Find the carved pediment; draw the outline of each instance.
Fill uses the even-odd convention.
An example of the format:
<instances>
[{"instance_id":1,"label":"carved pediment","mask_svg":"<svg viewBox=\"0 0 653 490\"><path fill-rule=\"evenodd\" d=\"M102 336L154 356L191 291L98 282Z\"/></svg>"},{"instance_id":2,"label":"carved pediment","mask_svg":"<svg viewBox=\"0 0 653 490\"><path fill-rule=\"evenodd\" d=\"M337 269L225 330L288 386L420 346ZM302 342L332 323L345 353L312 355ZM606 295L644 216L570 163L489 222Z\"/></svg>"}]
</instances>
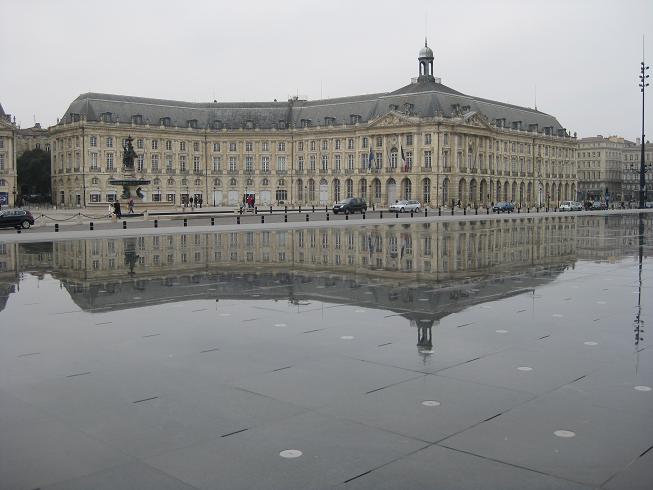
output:
<instances>
[{"instance_id":1,"label":"carved pediment","mask_svg":"<svg viewBox=\"0 0 653 490\"><path fill-rule=\"evenodd\" d=\"M392 111L380 117L373 120L369 122L369 127L392 127L408 125L414 125L419 123L419 118L415 117L411 117L401 113L394 111Z\"/></svg>"},{"instance_id":2,"label":"carved pediment","mask_svg":"<svg viewBox=\"0 0 653 490\"><path fill-rule=\"evenodd\" d=\"M463 119L466 125L484 128L491 129L489 122L486 117L482 114L476 111L472 111L463 115Z\"/></svg>"}]
</instances>

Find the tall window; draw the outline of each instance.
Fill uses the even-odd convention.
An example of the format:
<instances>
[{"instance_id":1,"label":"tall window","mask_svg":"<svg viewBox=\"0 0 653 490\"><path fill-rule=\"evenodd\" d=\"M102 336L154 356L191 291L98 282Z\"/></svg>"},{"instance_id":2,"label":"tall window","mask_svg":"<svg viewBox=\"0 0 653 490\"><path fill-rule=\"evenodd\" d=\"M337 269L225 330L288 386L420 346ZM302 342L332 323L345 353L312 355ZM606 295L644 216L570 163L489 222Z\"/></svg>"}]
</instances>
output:
<instances>
[{"instance_id":1,"label":"tall window","mask_svg":"<svg viewBox=\"0 0 653 490\"><path fill-rule=\"evenodd\" d=\"M284 156L277 156L277 170L280 171L285 171L286 169L286 157Z\"/></svg>"},{"instance_id":2,"label":"tall window","mask_svg":"<svg viewBox=\"0 0 653 490\"><path fill-rule=\"evenodd\" d=\"M194 142L193 145L193 151L195 152L199 152L200 150L200 143L198 142Z\"/></svg>"},{"instance_id":3,"label":"tall window","mask_svg":"<svg viewBox=\"0 0 653 490\"><path fill-rule=\"evenodd\" d=\"M321 168L323 172L329 171L328 170L328 155L322 155L322 166Z\"/></svg>"},{"instance_id":4,"label":"tall window","mask_svg":"<svg viewBox=\"0 0 653 490\"><path fill-rule=\"evenodd\" d=\"M106 156L106 166L107 170L113 170L113 163L114 159L113 157L113 153L107 153Z\"/></svg>"},{"instance_id":5,"label":"tall window","mask_svg":"<svg viewBox=\"0 0 653 490\"><path fill-rule=\"evenodd\" d=\"M353 171L354 169L355 162L355 158L353 154L348 154L347 157L347 167L349 171Z\"/></svg>"},{"instance_id":6,"label":"tall window","mask_svg":"<svg viewBox=\"0 0 653 490\"><path fill-rule=\"evenodd\" d=\"M98 154L96 153L91 153L90 155L91 159L90 164L90 168L93 170L97 170L98 164ZM1 158L4 156L3 154L0 158Z\"/></svg>"},{"instance_id":7,"label":"tall window","mask_svg":"<svg viewBox=\"0 0 653 490\"><path fill-rule=\"evenodd\" d=\"M186 142L182 141L179 144L179 150L182 151L186 152Z\"/></svg>"},{"instance_id":8,"label":"tall window","mask_svg":"<svg viewBox=\"0 0 653 490\"><path fill-rule=\"evenodd\" d=\"M263 156L261 159L261 168L262 172L269 172L270 170L270 157L268 156Z\"/></svg>"},{"instance_id":9,"label":"tall window","mask_svg":"<svg viewBox=\"0 0 653 490\"><path fill-rule=\"evenodd\" d=\"M229 145L229 151L232 152L236 152L237 150L237 144L234 142L230 142Z\"/></svg>"},{"instance_id":10,"label":"tall window","mask_svg":"<svg viewBox=\"0 0 653 490\"><path fill-rule=\"evenodd\" d=\"M231 172L235 172L237 169L237 157L233 156L230 156L229 159L229 171Z\"/></svg>"},{"instance_id":11,"label":"tall window","mask_svg":"<svg viewBox=\"0 0 653 490\"><path fill-rule=\"evenodd\" d=\"M354 148L354 139L352 138L348 138L347 142L347 146L348 150L353 150Z\"/></svg>"},{"instance_id":12,"label":"tall window","mask_svg":"<svg viewBox=\"0 0 653 490\"><path fill-rule=\"evenodd\" d=\"M195 173L199 173L201 170L200 156L194 156L193 159L193 170Z\"/></svg>"},{"instance_id":13,"label":"tall window","mask_svg":"<svg viewBox=\"0 0 653 490\"><path fill-rule=\"evenodd\" d=\"M166 151L171 151L172 149L172 141L170 140L166 140L165 145L165 146Z\"/></svg>"},{"instance_id":14,"label":"tall window","mask_svg":"<svg viewBox=\"0 0 653 490\"><path fill-rule=\"evenodd\" d=\"M95 136L90 136L90 146L93 147L97 147L97 137ZM2 147L1 138L0 139L0 148Z\"/></svg>"},{"instance_id":15,"label":"tall window","mask_svg":"<svg viewBox=\"0 0 653 490\"><path fill-rule=\"evenodd\" d=\"M144 164L144 157L141 153L137 158L137 171L139 172L143 172Z\"/></svg>"},{"instance_id":16,"label":"tall window","mask_svg":"<svg viewBox=\"0 0 653 490\"><path fill-rule=\"evenodd\" d=\"M279 151L285 152L286 148L286 146L285 142L278 142L277 149Z\"/></svg>"},{"instance_id":17,"label":"tall window","mask_svg":"<svg viewBox=\"0 0 653 490\"><path fill-rule=\"evenodd\" d=\"M214 142L213 145L213 151L216 152L220 152L220 143L218 142Z\"/></svg>"},{"instance_id":18,"label":"tall window","mask_svg":"<svg viewBox=\"0 0 653 490\"><path fill-rule=\"evenodd\" d=\"M425 133L424 138L424 144L427 145L431 145L432 143L432 137L431 133Z\"/></svg>"},{"instance_id":19,"label":"tall window","mask_svg":"<svg viewBox=\"0 0 653 490\"><path fill-rule=\"evenodd\" d=\"M213 171L220 171L221 169L221 157L219 156L214 156L212 166L213 164Z\"/></svg>"},{"instance_id":20,"label":"tall window","mask_svg":"<svg viewBox=\"0 0 653 490\"><path fill-rule=\"evenodd\" d=\"M110 136L106 138L106 147L109 148L113 148L113 137Z\"/></svg>"},{"instance_id":21,"label":"tall window","mask_svg":"<svg viewBox=\"0 0 653 490\"><path fill-rule=\"evenodd\" d=\"M253 165L253 157L251 156L246 156L245 159L245 170L249 172L253 171L254 170Z\"/></svg>"},{"instance_id":22,"label":"tall window","mask_svg":"<svg viewBox=\"0 0 653 490\"><path fill-rule=\"evenodd\" d=\"M179 163L180 171L184 172L185 171L187 170L187 164L186 155L180 155L179 158Z\"/></svg>"},{"instance_id":23,"label":"tall window","mask_svg":"<svg viewBox=\"0 0 653 490\"><path fill-rule=\"evenodd\" d=\"M431 168L432 166L432 152L429 150L425 151L424 152L424 164L425 168Z\"/></svg>"},{"instance_id":24,"label":"tall window","mask_svg":"<svg viewBox=\"0 0 653 490\"><path fill-rule=\"evenodd\" d=\"M336 154L334 157L334 168L339 171L341 168L341 156L340 154Z\"/></svg>"},{"instance_id":25,"label":"tall window","mask_svg":"<svg viewBox=\"0 0 653 490\"><path fill-rule=\"evenodd\" d=\"M315 155L310 155L309 158L309 170L314 171L315 171L316 167L316 159Z\"/></svg>"},{"instance_id":26,"label":"tall window","mask_svg":"<svg viewBox=\"0 0 653 490\"><path fill-rule=\"evenodd\" d=\"M158 140L154 139L153 139L151 143L151 149L154 150L158 150Z\"/></svg>"},{"instance_id":27,"label":"tall window","mask_svg":"<svg viewBox=\"0 0 653 490\"><path fill-rule=\"evenodd\" d=\"M253 150L253 144L251 141L247 141L245 144L245 151L248 152L252 152Z\"/></svg>"},{"instance_id":28,"label":"tall window","mask_svg":"<svg viewBox=\"0 0 653 490\"><path fill-rule=\"evenodd\" d=\"M151 157L152 166L152 170L153 172L158 170L159 166L159 155L157 154L153 154Z\"/></svg>"}]
</instances>

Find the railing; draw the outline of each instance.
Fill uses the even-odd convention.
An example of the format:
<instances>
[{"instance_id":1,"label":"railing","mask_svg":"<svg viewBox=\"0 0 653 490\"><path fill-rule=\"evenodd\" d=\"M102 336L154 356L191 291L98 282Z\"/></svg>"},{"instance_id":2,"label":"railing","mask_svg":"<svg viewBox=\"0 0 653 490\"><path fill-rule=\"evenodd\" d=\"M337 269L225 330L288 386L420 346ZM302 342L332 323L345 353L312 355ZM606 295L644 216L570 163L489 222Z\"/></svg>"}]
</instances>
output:
<instances>
[{"instance_id":1,"label":"railing","mask_svg":"<svg viewBox=\"0 0 653 490\"><path fill-rule=\"evenodd\" d=\"M195 175L203 175L203 171L201 170L194 170L193 173Z\"/></svg>"},{"instance_id":2,"label":"railing","mask_svg":"<svg viewBox=\"0 0 653 490\"><path fill-rule=\"evenodd\" d=\"M287 175L287 170L276 170L276 175Z\"/></svg>"},{"instance_id":3,"label":"railing","mask_svg":"<svg viewBox=\"0 0 653 490\"><path fill-rule=\"evenodd\" d=\"M176 169L168 168L166 169L166 173L172 175L176 174Z\"/></svg>"},{"instance_id":4,"label":"railing","mask_svg":"<svg viewBox=\"0 0 653 490\"><path fill-rule=\"evenodd\" d=\"M222 175L223 173L223 171L219 169L214 169L210 171L211 173L211 175Z\"/></svg>"}]
</instances>

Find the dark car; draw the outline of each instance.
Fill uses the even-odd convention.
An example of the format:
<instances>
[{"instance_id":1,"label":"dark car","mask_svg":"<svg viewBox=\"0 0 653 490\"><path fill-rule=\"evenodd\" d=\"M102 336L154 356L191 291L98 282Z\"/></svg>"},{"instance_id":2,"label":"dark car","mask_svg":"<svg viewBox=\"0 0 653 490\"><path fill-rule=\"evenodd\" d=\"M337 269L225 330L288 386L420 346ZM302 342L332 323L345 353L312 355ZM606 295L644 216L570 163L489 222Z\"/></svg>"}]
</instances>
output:
<instances>
[{"instance_id":1,"label":"dark car","mask_svg":"<svg viewBox=\"0 0 653 490\"><path fill-rule=\"evenodd\" d=\"M34 224L34 219L30 211L17 209L8 209L0 211L0 228L5 227L21 228L27 229Z\"/></svg>"},{"instance_id":2,"label":"dark car","mask_svg":"<svg viewBox=\"0 0 653 490\"><path fill-rule=\"evenodd\" d=\"M367 205L364 199L360 198L347 198L333 205L333 213L337 214L341 212L345 214L352 214L356 212L365 212L367 208Z\"/></svg>"},{"instance_id":3,"label":"dark car","mask_svg":"<svg viewBox=\"0 0 653 490\"><path fill-rule=\"evenodd\" d=\"M514 211L514 206L512 203L508 202L497 202L493 207L493 211L497 213L501 213L505 212L510 213Z\"/></svg>"}]
</instances>

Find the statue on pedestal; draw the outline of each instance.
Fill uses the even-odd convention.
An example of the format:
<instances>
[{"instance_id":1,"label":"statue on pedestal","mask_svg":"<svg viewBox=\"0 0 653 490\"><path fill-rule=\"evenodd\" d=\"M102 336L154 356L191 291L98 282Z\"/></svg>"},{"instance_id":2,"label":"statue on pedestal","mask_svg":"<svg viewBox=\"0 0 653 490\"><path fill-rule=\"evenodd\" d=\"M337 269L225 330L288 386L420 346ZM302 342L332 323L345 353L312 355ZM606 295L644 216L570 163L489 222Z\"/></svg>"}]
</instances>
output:
<instances>
[{"instance_id":1,"label":"statue on pedestal","mask_svg":"<svg viewBox=\"0 0 653 490\"><path fill-rule=\"evenodd\" d=\"M123 157L123 171L134 173L134 160L137 156L132 144L133 139L130 134L126 140L126 142L122 149L124 150Z\"/></svg>"}]
</instances>

